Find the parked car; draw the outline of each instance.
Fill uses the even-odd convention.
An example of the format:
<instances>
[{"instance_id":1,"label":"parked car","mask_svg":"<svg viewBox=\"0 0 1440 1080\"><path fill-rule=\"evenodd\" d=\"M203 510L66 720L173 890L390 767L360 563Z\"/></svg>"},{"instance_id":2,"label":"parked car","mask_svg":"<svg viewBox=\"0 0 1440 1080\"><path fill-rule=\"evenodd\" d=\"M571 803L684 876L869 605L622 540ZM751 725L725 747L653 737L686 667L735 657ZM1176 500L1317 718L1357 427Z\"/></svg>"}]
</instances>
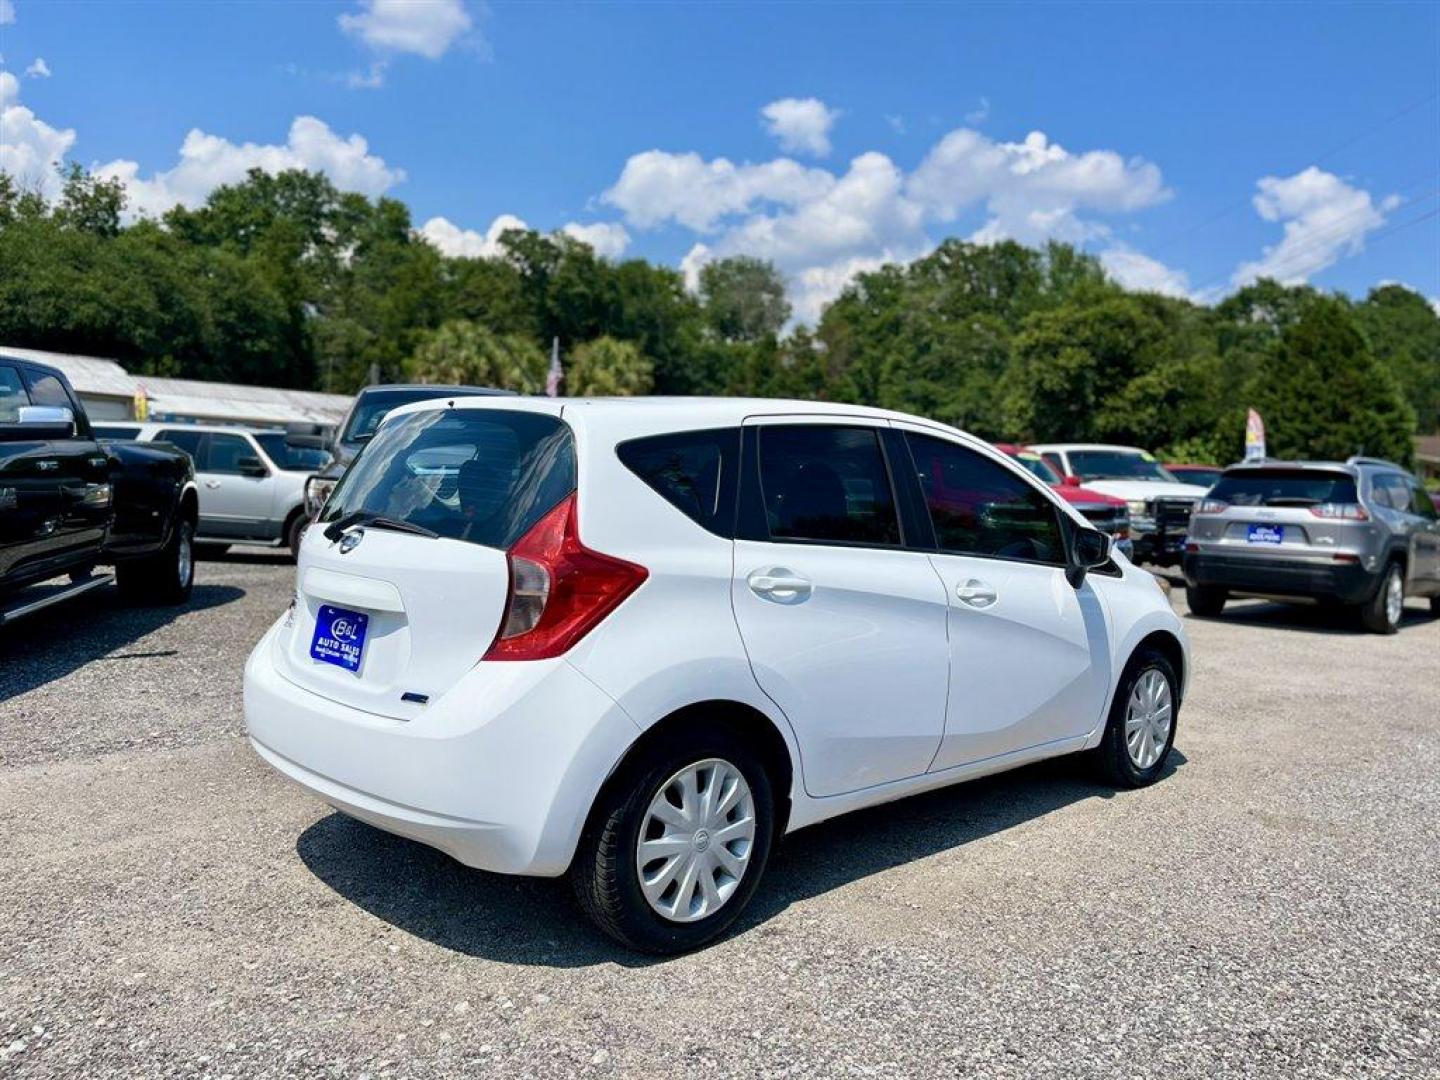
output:
<instances>
[{"instance_id":1,"label":"parked car","mask_svg":"<svg viewBox=\"0 0 1440 1080\"><path fill-rule=\"evenodd\" d=\"M997 442L996 448L1011 457L1043 482L1049 485L1054 493L1071 505L1095 527L1110 536L1115 548L1128 558L1133 556L1133 543L1130 537L1130 518L1126 501L1082 486L1065 484L1062 477L1037 453L1014 444Z\"/></svg>"},{"instance_id":2,"label":"parked car","mask_svg":"<svg viewBox=\"0 0 1440 1080\"><path fill-rule=\"evenodd\" d=\"M492 388L462 386L381 384L366 387L358 393L334 441L324 445L331 455L331 463L307 482L305 494L306 511L309 518L314 519L349 464L373 435L387 414L399 406L432 398L450 398L466 396L512 395L511 391Z\"/></svg>"},{"instance_id":3,"label":"parked car","mask_svg":"<svg viewBox=\"0 0 1440 1080\"><path fill-rule=\"evenodd\" d=\"M1166 471L1182 482L1208 488L1212 487L1220 479L1224 467L1198 464L1172 463L1166 462L1165 467Z\"/></svg>"},{"instance_id":4,"label":"parked car","mask_svg":"<svg viewBox=\"0 0 1440 1080\"><path fill-rule=\"evenodd\" d=\"M164 604L179 603L189 598L193 580L192 544L198 503L194 474L189 458L173 448L124 442L97 442L84 409L63 373L49 366L0 354L0 625L115 582L130 599ZM101 565L115 567L115 575L94 572Z\"/></svg>"},{"instance_id":5,"label":"parked car","mask_svg":"<svg viewBox=\"0 0 1440 1080\"><path fill-rule=\"evenodd\" d=\"M1110 541L1030 473L985 443L948 427L896 413L826 403L711 399L467 398L402 406L388 415L303 539L294 602L255 646L244 672L244 707L251 744L266 762L334 807L380 828L433 845L468 865L504 873L570 877L582 908L607 932L634 948L666 953L696 947L723 933L751 898L778 837L837 814L1072 751L1088 751L1116 784L1142 786L1164 770L1190 666L1183 627L1152 575L1110 558Z\"/></svg>"},{"instance_id":6,"label":"parked car","mask_svg":"<svg viewBox=\"0 0 1440 1080\"><path fill-rule=\"evenodd\" d=\"M1396 464L1374 458L1353 457L1346 462L1269 461L1231 466L1194 512L1184 563L1189 606L1196 615L1219 616L1231 595L1261 595L1287 599L1312 599L1354 607L1367 628L1380 634L1397 632L1406 595L1429 597L1431 611L1440 616L1440 514L1419 481Z\"/></svg>"},{"instance_id":7,"label":"parked car","mask_svg":"<svg viewBox=\"0 0 1440 1080\"><path fill-rule=\"evenodd\" d=\"M1191 509L1208 488L1175 479L1147 450L1115 444L1068 444L1037 444L1029 447L1062 475L1066 484L1083 485L1097 491L1124 499L1129 509L1135 561L1173 567L1181 562Z\"/></svg>"},{"instance_id":8,"label":"parked car","mask_svg":"<svg viewBox=\"0 0 1440 1080\"><path fill-rule=\"evenodd\" d=\"M184 450L194 460L199 490L199 520L196 544L221 547L239 543L298 549L300 535L308 522L304 507L306 480L329 463L330 455L322 450L291 445L284 430L183 423L99 424L96 429L101 436L122 435L142 442L166 443Z\"/></svg>"}]
</instances>

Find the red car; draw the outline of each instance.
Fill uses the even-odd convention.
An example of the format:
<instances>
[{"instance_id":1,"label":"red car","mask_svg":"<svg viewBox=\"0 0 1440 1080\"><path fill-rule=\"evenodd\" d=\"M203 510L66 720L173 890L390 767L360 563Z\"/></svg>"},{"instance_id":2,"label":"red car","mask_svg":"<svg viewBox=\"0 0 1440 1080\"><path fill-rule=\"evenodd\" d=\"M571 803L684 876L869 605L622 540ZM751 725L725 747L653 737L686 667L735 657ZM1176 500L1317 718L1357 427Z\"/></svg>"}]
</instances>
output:
<instances>
[{"instance_id":1,"label":"red car","mask_svg":"<svg viewBox=\"0 0 1440 1080\"><path fill-rule=\"evenodd\" d=\"M1061 498L1072 505L1097 528L1111 536L1116 547L1129 557L1132 550L1129 513L1126 502L1122 499L1085 488L1077 483L1068 483L1038 454L1014 444L996 443L996 448L1016 460L1037 477L1052 487Z\"/></svg>"},{"instance_id":2,"label":"red car","mask_svg":"<svg viewBox=\"0 0 1440 1080\"><path fill-rule=\"evenodd\" d=\"M1166 462L1165 469L1169 472L1179 481L1207 488L1213 487L1224 471L1222 467L1198 464L1170 463Z\"/></svg>"}]
</instances>

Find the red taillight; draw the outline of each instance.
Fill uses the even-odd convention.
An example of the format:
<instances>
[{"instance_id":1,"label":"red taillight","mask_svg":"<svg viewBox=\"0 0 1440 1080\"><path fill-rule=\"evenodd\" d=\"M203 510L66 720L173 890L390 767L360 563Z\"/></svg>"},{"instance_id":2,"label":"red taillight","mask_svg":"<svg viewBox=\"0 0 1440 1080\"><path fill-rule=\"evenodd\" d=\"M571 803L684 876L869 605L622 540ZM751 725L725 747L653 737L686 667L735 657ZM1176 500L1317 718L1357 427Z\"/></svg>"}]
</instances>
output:
<instances>
[{"instance_id":1,"label":"red taillight","mask_svg":"<svg viewBox=\"0 0 1440 1080\"><path fill-rule=\"evenodd\" d=\"M1195 506L1195 512L1205 514L1214 514L1224 512L1228 507L1228 503L1222 500L1214 499L1203 499Z\"/></svg>"},{"instance_id":2,"label":"red taillight","mask_svg":"<svg viewBox=\"0 0 1440 1080\"><path fill-rule=\"evenodd\" d=\"M1324 503L1309 507L1309 512L1313 515L1324 519L1368 521L1369 516L1363 506L1353 503Z\"/></svg>"},{"instance_id":3,"label":"red taillight","mask_svg":"<svg viewBox=\"0 0 1440 1080\"><path fill-rule=\"evenodd\" d=\"M496 638L484 656L484 660L532 660L550 658L565 653L643 583L649 573L644 567L586 548L579 538L576 495L572 493L543 517L509 549L510 586L505 614Z\"/></svg>"}]
</instances>

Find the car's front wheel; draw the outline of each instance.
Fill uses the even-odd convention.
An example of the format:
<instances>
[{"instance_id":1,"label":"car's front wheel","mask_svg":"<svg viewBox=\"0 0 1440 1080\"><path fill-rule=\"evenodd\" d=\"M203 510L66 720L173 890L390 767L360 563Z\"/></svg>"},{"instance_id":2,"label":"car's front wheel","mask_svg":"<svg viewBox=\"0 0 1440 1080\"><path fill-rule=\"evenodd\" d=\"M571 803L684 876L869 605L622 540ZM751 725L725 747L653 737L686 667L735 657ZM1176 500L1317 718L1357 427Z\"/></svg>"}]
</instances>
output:
<instances>
[{"instance_id":1,"label":"car's front wheel","mask_svg":"<svg viewBox=\"0 0 1440 1080\"><path fill-rule=\"evenodd\" d=\"M1147 648L1138 652L1127 667L1115 694L1101 743L1093 752L1104 775L1118 786L1139 787L1153 783L1160 776L1174 743L1179 702L1177 675L1169 659L1159 650Z\"/></svg>"},{"instance_id":2,"label":"car's front wheel","mask_svg":"<svg viewBox=\"0 0 1440 1080\"><path fill-rule=\"evenodd\" d=\"M663 738L645 749L600 796L569 873L582 910L605 932L630 948L653 953L680 953L706 944L725 932L745 908L766 866L774 827L774 797L767 770L742 739L727 729L718 727L676 738Z\"/></svg>"}]
</instances>

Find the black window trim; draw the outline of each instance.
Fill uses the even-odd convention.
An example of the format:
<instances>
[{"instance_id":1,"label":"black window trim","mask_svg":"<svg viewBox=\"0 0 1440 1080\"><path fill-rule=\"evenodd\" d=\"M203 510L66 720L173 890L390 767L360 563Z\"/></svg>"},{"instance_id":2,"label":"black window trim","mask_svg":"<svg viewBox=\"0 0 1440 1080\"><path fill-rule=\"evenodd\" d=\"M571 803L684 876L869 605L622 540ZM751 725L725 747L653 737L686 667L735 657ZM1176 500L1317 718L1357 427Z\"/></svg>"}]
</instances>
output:
<instances>
[{"instance_id":1,"label":"black window trim","mask_svg":"<svg viewBox=\"0 0 1440 1080\"><path fill-rule=\"evenodd\" d=\"M67 399L75 429L74 438L93 441L88 415L79 403L78 398L63 372L38 366L21 361L15 364L31 405L35 404L31 380L38 377L51 377L56 379Z\"/></svg>"},{"instance_id":2,"label":"black window trim","mask_svg":"<svg viewBox=\"0 0 1440 1080\"><path fill-rule=\"evenodd\" d=\"M910 542L897 484L896 472L890 460L884 433L891 429L886 421L871 423L845 416L823 416L816 414L797 414L784 416L747 417L742 423L740 474L740 496L737 500L735 539L766 543L869 550L920 551L925 549ZM775 537L770 535L760 476L759 431L766 427L832 428L862 429L875 434L890 487L901 539L896 543L881 543L861 541L819 540L795 537Z\"/></svg>"}]
</instances>

